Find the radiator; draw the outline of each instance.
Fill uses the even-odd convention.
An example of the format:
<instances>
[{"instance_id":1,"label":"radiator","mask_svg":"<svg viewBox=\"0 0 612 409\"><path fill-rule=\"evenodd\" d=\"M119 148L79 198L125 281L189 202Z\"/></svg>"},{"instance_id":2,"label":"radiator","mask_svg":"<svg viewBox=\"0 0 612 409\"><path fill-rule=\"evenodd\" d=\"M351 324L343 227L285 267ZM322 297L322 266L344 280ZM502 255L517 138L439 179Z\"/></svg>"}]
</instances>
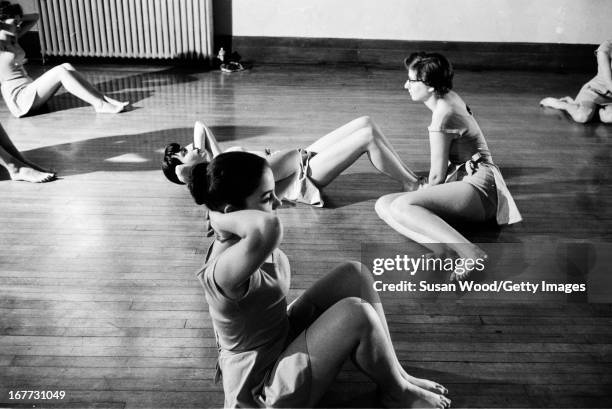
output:
<instances>
[{"instance_id":1,"label":"radiator","mask_svg":"<svg viewBox=\"0 0 612 409\"><path fill-rule=\"evenodd\" d=\"M212 0L37 0L40 14L39 33L43 58L47 56L125 57L142 58L211 58L213 50Z\"/></svg>"}]
</instances>

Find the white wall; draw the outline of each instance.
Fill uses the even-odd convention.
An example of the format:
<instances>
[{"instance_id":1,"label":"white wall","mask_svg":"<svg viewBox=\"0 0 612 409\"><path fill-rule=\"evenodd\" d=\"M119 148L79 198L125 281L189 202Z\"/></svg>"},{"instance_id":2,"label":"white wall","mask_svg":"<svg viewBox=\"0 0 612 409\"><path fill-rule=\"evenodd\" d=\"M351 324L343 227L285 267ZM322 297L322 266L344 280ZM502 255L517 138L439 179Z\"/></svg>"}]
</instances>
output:
<instances>
[{"instance_id":1,"label":"white wall","mask_svg":"<svg viewBox=\"0 0 612 409\"><path fill-rule=\"evenodd\" d=\"M215 0L216 11L224 15L215 17L216 33L239 36L306 37L408 40L558 43L596 44L612 37L612 0ZM16 0L28 12L36 11L35 0Z\"/></svg>"},{"instance_id":2,"label":"white wall","mask_svg":"<svg viewBox=\"0 0 612 409\"><path fill-rule=\"evenodd\" d=\"M442 41L521 42L546 43L599 43L608 38L612 38L612 0L232 0L231 27L218 27L218 33L237 36L306 37Z\"/></svg>"}]
</instances>

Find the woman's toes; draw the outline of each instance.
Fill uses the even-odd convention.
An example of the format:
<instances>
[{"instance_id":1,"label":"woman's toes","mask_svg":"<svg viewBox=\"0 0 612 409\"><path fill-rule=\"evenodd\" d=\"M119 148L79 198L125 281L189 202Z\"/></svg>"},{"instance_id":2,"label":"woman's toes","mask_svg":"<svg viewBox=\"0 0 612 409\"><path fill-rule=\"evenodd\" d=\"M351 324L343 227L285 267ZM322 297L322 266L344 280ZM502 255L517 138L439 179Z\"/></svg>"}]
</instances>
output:
<instances>
[{"instance_id":1,"label":"woman's toes","mask_svg":"<svg viewBox=\"0 0 612 409\"><path fill-rule=\"evenodd\" d=\"M43 183L51 181L55 178L55 174L46 172L42 172L32 168L28 167L21 167L15 172L11 174L11 179L17 181L25 181L33 183Z\"/></svg>"},{"instance_id":2,"label":"woman's toes","mask_svg":"<svg viewBox=\"0 0 612 409\"><path fill-rule=\"evenodd\" d=\"M448 389L439 384L438 383L435 387L437 391L444 395L448 394Z\"/></svg>"}]
</instances>

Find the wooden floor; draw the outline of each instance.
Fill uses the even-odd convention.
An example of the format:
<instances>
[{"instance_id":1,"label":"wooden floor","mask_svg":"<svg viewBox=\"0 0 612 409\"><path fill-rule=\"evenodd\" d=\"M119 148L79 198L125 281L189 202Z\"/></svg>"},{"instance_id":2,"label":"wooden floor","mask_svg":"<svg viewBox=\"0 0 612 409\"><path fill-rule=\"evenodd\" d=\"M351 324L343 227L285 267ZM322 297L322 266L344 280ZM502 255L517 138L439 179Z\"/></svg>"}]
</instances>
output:
<instances>
[{"instance_id":1,"label":"wooden floor","mask_svg":"<svg viewBox=\"0 0 612 409\"><path fill-rule=\"evenodd\" d=\"M134 110L118 115L98 115L70 95L55 96L45 113L21 119L11 118L4 104L0 107L0 122L29 158L58 170L60 181L39 185L0 180L0 407L22 407L185 408L220 407L224 401L221 387L213 383L216 349L206 305L194 273L201 264L208 241L203 234L202 210L194 205L185 188L167 182L159 169L162 148L170 141L188 142L196 118L211 124L225 147L238 144L251 148L303 146L336 127L360 115L371 115L397 148L405 162L420 172L428 170L427 111L423 104L412 103L403 88L405 72L352 67L267 66L236 74L181 69L113 66L82 68L84 73L112 97L133 101ZM492 294L472 292L384 294L384 303L400 360L411 374L440 381L449 388L454 407L609 407L612 403L612 288L607 261L612 248L612 126L574 124L561 114L539 108L538 102L543 96L575 94L588 75L517 72L461 72L456 73L456 88L474 110L525 220L519 225L497 229L490 226L461 227L463 233L490 250L494 268L478 280L485 284L498 280L588 283L588 293ZM399 185L374 171L365 157L325 190L328 208L316 209L301 205L278 210L286 231L282 247L293 264L292 298L341 260L360 259L362 246L392 243L415 257L426 251L392 231L373 213L375 198L397 190ZM374 385L348 364L321 405L333 407L377 407ZM9 390L65 390L63 401L9 401ZM423 275L417 278L442 282L442 278ZM32 74L41 73L43 67L30 67Z\"/></svg>"}]
</instances>

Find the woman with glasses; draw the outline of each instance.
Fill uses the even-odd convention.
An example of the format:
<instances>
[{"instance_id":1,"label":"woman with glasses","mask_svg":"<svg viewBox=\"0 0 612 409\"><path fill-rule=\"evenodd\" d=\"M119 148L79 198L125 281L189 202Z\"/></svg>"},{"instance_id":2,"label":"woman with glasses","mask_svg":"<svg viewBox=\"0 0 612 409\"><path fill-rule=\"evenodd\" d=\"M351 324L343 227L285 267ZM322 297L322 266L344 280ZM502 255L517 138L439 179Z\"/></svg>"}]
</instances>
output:
<instances>
[{"instance_id":1,"label":"woman with glasses","mask_svg":"<svg viewBox=\"0 0 612 409\"><path fill-rule=\"evenodd\" d=\"M129 103L115 100L101 93L69 64L65 63L50 69L36 79L30 77L23 66L26 61L25 53L18 42L19 38L34 26L39 18L37 14L23 14L21 6L3 0L0 4L0 87L2 95L11 113L16 117L21 117L38 109L50 99L62 86L71 94L88 103L99 113L118 113L124 110Z\"/></svg>"},{"instance_id":2,"label":"woman with glasses","mask_svg":"<svg viewBox=\"0 0 612 409\"><path fill-rule=\"evenodd\" d=\"M441 54L420 52L411 55L403 61L409 75L405 85L413 101L423 102L432 113L432 120L428 129L431 161L429 174L417 191L385 195L378 200L375 207L379 217L401 234L430 248L436 252L440 252L464 259L487 259L485 252L476 245L471 243L446 221L453 220L480 222L495 219L499 225L520 222L521 217L498 168L494 163L483 134L471 111L459 95L452 90L453 69L449 61ZM470 269L462 269L451 274L451 279L464 279L470 274Z\"/></svg>"}]
</instances>

